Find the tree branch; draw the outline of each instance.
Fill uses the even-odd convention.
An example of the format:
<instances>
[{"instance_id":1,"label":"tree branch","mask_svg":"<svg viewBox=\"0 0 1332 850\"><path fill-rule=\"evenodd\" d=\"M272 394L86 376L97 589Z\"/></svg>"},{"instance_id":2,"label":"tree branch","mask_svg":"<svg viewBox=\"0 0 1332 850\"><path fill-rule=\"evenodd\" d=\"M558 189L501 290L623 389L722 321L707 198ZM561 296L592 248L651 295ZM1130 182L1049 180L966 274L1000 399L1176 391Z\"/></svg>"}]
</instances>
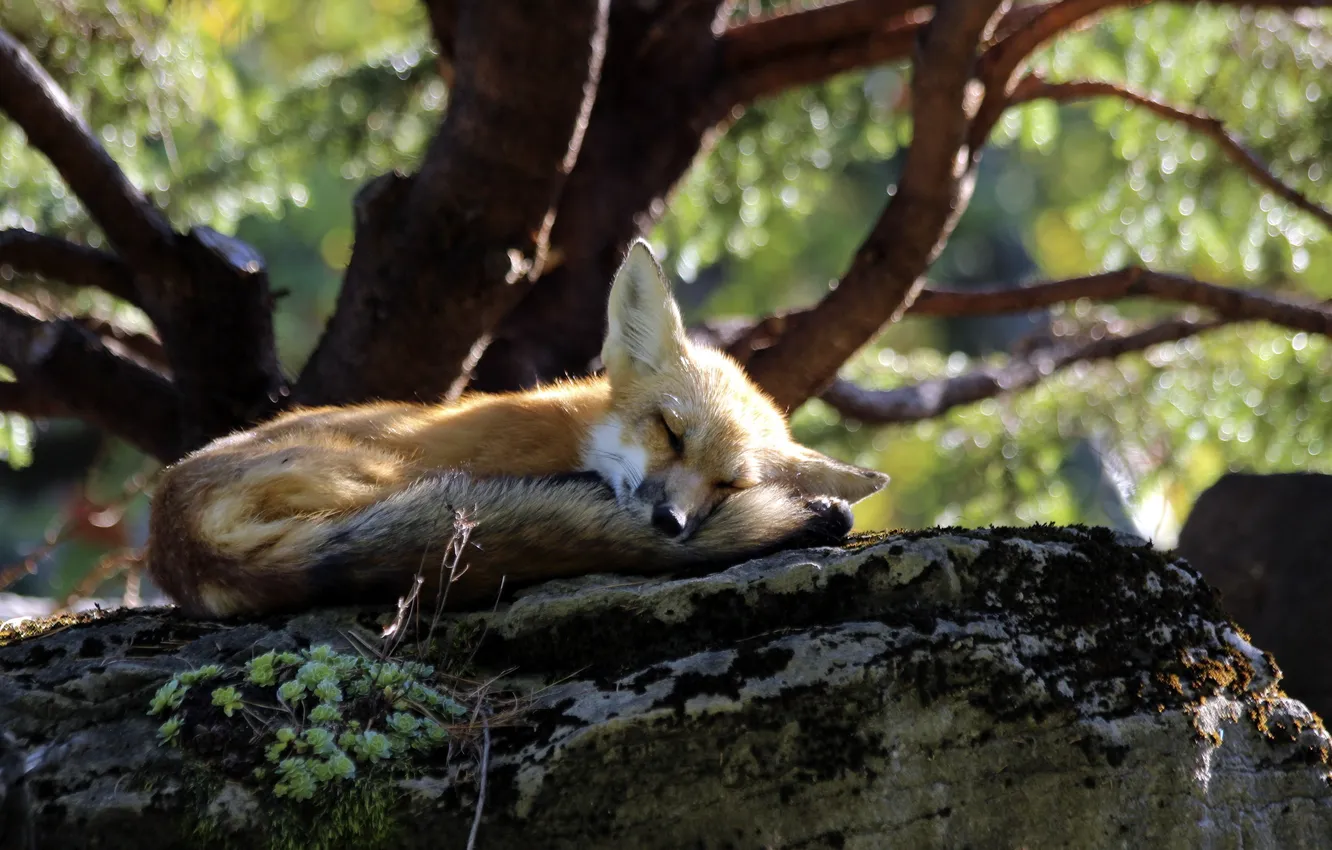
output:
<instances>
[{"instance_id":1,"label":"tree branch","mask_svg":"<svg viewBox=\"0 0 1332 850\"><path fill-rule=\"evenodd\" d=\"M202 226L182 235L174 232L163 215L134 187L93 136L57 84L14 37L0 29L0 110L7 112L58 171L133 270L135 301L152 320L166 348L180 401L170 407L183 415L176 427L183 434L169 443L185 449L270 416L287 394L286 382L278 364L272 325L272 302L262 258L246 244ZM143 415L150 419L167 410L167 405L143 406ZM145 421L146 430L153 432L161 422ZM93 404L93 413L105 416L104 405ZM147 397L151 387L139 387Z\"/></svg>"},{"instance_id":2,"label":"tree branch","mask_svg":"<svg viewBox=\"0 0 1332 850\"><path fill-rule=\"evenodd\" d=\"M138 294L133 271L119 258L99 250L58 238L16 229L0 231L0 267L7 266L22 274L33 274L72 285L96 287L130 303L138 304Z\"/></svg>"},{"instance_id":3,"label":"tree branch","mask_svg":"<svg viewBox=\"0 0 1332 850\"><path fill-rule=\"evenodd\" d=\"M1079 81L1051 83L1030 74L1016 86L1009 100L1010 106L1038 99L1047 99L1062 103L1100 97L1114 97L1143 107L1163 118L1180 122L1213 140L1225 156L1244 170L1257 182L1293 205L1317 218L1332 230L1332 212L1316 203L1294 188L1285 184L1236 138L1228 132L1220 120L1202 112L1190 111L1161 102L1147 95L1113 83L1100 81Z\"/></svg>"},{"instance_id":4,"label":"tree branch","mask_svg":"<svg viewBox=\"0 0 1332 850\"><path fill-rule=\"evenodd\" d=\"M599 89L580 156L561 194L551 242L563 259L535 282L521 281L515 286L529 290L499 324L477 366L470 388L486 391L510 390L569 375L585 374L600 348L610 281L630 238L645 232L664 209L663 197L706 147L725 111L717 113L713 96L718 63L714 26L722 0L705 0L662 7L633 3L612 3L604 76L606 84Z\"/></svg>"},{"instance_id":5,"label":"tree branch","mask_svg":"<svg viewBox=\"0 0 1332 850\"><path fill-rule=\"evenodd\" d=\"M447 87L452 88L455 80L454 65L456 50L455 42L458 11L458 0L426 0L425 4L433 33L439 50L439 72Z\"/></svg>"},{"instance_id":6,"label":"tree branch","mask_svg":"<svg viewBox=\"0 0 1332 850\"><path fill-rule=\"evenodd\" d=\"M132 184L93 135L54 80L12 35L0 28L0 108L22 128L30 143L47 157L115 247L137 270L156 273L173 264L175 235L162 213Z\"/></svg>"},{"instance_id":7,"label":"tree branch","mask_svg":"<svg viewBox=\"0 0 1332 850\"><path fill-rule=\"evenodd\" d=\"M783 408L792 409L827 386L843 363L911 304L923 273L935 259L971 194L976 151L964 148L966 132L976 104L968 85L972 79L978 45L991 25L1000 2L957 0L939 4L934 18L925 30L914 64L912 87L914 134L896 192L835 290L809 311L791 317L783 334L769 347L754 353L749 363L750 372Z\"/></svg>"},{"instance_id":8,"label":"tree branch","mask_svg":"<svg viewBox=\"0 0 1332 850\"><path fill-rule=\"evenodd\" d=\"M15 413L34 419L49 419L70 417L74 416L66 405L43 393L37 388L27 383L14 381L0 381L0 412Z\"/></svg>"},{"instance_id":9,"label":"tree branch","mask_svg":"<svg viewBox=\"0 0 1332 850\"><path fill-rule=\"evenodd\" d=\"M478 0L459 0L455 34L456 80L442 127L430 145L416 177L384 177L370 184L359 197L355 246L334 315L298 383L296 397L299 403L348 403L374 397L404 399L440 396L470 371L497 322L526 290L513 284L539 277L545 259L553 210L579 152L597 88L606 41L609 0L509 4Z\"/></svg>"},{"instance_id":10,"label":"tree branch","mask_svg":"<svg viewBox=\"0 0 1332 850\"><path fill-rule=\"evenodd\" d=\"M85 330L107 342L113 342L156 371L170 378L170 370L169 359L163 346L156 334L130 331L119 325L100 317L81 315L68 317L64 320L75 323Z\"/></svg>"},{"instance_id":11,"label":"tree branch","mask_svg":"<svg viewBox=\"0 0 1332 850\"><path fill-rule=\"evenodd\" d=\"M613 5L605 75L608 83L598 94L582 155L562 195L552 239L563 258L503 320L477 366L471 388L486 391L510 390L586 371L600 348L608 283L630 237L645 232L665 208L665 195L745 101L856 67L879 64L908 56L918 35L933 13L928 4L906 0L852 0L737 25L714 37L719 0L678 5L665 13L628 3ZM889 14L906 9L906 16Z\"/></svg>"},{"instance_id":12,"label":"tree branch","mask_svg":"<svg viewBox=\"0 0 1332 850\"><path fill-rule=\"evenodd\" d=\"M906 315L950 318L1026 312L1081 299L1108 302L1137 297L1188 304L1206 308L1231 321L1259 320L1290 329L1332 337L1332 306L1325 302L1300 303L1263 292L1213 284L1175 275L1133 267L1101 274L1016 287L969 290L923 288ZM755 355L779 341L791 323L802 321L807 310L770 316L757 321L741 318L714 320L691 331L697 341L726 350L739 362L746 365Z\"/></svg>"},{"instance_id":13,"label":"tree branch","mask_svg":"<svg viewBox=\"0 0 1332 850\"><path fill-rule=\"evenodd\" d=\"M172 460L180 454L179 399L169 380L115 341L98 337L73 320L48 317L41 309L10 294L0 291L0 363L13 370L20 386L7 392L11 402L22 400L81 418L129 441L143 451L162 460Z\"/></svg>"},{"instance_id":14,"label":"tree branch","mask_svg":"<svg viewBox=\"0 0 1332 850\"><path fill-rule=\"evenodd\" d=\"M605 69L580 158L562 194L551 240L563 261L536 281L516 285L527 290L519 304L502 319L478 364L470 388L485 391L511 390L571 374L584 374L600 348L609 282L630 238L646 232L665 209L666 194L737 112L736 106L784 87L821 79L838 71L908 56L918 26L871 25L870 31L856 33L856 27L870 20L866 12L925 5L897 0L850 0L831 6L734 26L716 36L717 23L730 4L716 0L665 5L613 3ZM826 40L807 36L806 24Z\"/></svg>"},{"instance_id":15,"label":"tree branch","mask_svg":"<svg viewBox=\"0 0 1332 850\"><path fill-rule=\"evenodd\" d=\"M746 22L728 29L717 39L722 69L715 97L725 112L734 107L799 86L815 83L841 72L888 63L908 57L919 31L932 17L931 5L917 0L844 0L806 10L787 12Z\"/></svg>"},{"instance_id":16,"label":"tree branch","mask_svg":"<svg viewBox=\"0 0 1332 850\"><path fill-rule=\"evenodd\" d=\"M1059 371L1080 363L1113 359L1127 353L1141 351L1156 345L1181 340L1232 323L1229 319L1195 321L1180 319L1163 322L1138 332L1120 336L1111 336L1080 345L1064 345L1036 352L1024 359L1013 360L1001 367L983 367L955 377L929 381L890 390L867 390L845 380L835 381L820 397L845 417L869 424L881 424L915 422L938 417L955 407L1032 387Z\"/></svg>"},{"instance_id":17,"label":"tree branch","mask_svg":"<svg viewBox=\"0 0 1332 850\"><path fill-rule=\"evenodd\" d=\"M985 85L985 96L968 137L970 146L977 147L984 143L1009 102L1009 96L1015 83L1015 73L1029 56L1052 38L1086 24L1092 16L1114 9L1146 5L1153 0L1058 0L1014 12L1021 17L1021 24L1009 27L1001 26L998 30L1006 36L1000 38L986 51L981 63L980 76ZM1209 0L1218 5L1279 9L1320 8L1332 5L1332 0ZM1184 0L1195 5L1197 0Z\"/></svg>"},{"instance_id":18,"label":"tree branch","mask_svg":"<svg viewBox=\"0 0 1332 850\"><path fill-rule=\"evenodd\" d=\"M1011 72L1028 56L1050 39L1083 23L1090 16L1114 9L1147 5L1155 0L1057 0L1014 10L1014 26L1000 28L1001 39L996 43L995 49L987 54L984 61L985 68L1006 68ZM1325 8L1332 5L1328 0L1206 0L1212 5L1291 10L1309 8ZM1200 0L1176 0L1186 5L1200 5Z\"/></svg>"},{"instance_id":19,"label":"tree branch","mask_svg":"<svg viewBox=\"0 0 1332 850\"><path fill-rule=\"evenodd\" d=\"M747 99L774 94L784 87L810 83L843 71L890 62L908 56L917 36L927 28L935 4L905 0L846 0L766 19L746 21L713 36L717 0L661 8L613 3L604 86L598 94L582 155L561 197L552 242L565 261L531 285L524 280L519 286L530 290L499 325L478 366L472 388L493 391L512 389L587 371L604 331L604 304L610 276L630 237L645 232L665 209L664 198L683 173ZM1025 28L1059 3L1015 5L979 43L988 49ZM915 23L888 14L904 8ZM886 16L876 22L865 12L875 10ZM965 202L966 185L952 202ZM642 90L654 92L652 98L637 97ZM968 150L974 161L980 142ZM870 27L857 35L857 24Z\"/></svg>"},{"instance_id":20,"label":"tree branch","mask_svg":"<svg viewBox=\"0 0 1332 850\"><path fill-rule=\"evenodd\" d=\"M1131 4L1120 0L1064 0L1021 15L1026 25L1016 25L1011 10L995 19L993 4L938 4L936 16L924 30L913 79L913 112L915 132L898 190L835 290L812 309L786 316L764 339L741 341L762 345L749 356L749 370L778 402L790 410L831 382L842 362L911 306L921 275L937 255L969 197L980 152L995 118L1007 103L1009 79L1022 60L1046 39L1111 6ZM976 46L993 39L978 72L986 85L971 89Z\"/></svg>"},{"instance_id":21,"label":"tree branch","mask_svg":"<svg viewBox=\"0 0 1332 850\"><path fill-rule=\"evenodd\" d=\"M912 306L910 315L952 317L1024 312L1079 299L1110 301L1137 297L1191 304L1209 309L1224 317L1235 320L1262 320L1283 327L1332 337L1332 308L1322 303L1301 304L1261 292L1207 283L1184 277L1135 267L1085 277L1041 283L1028 286L965 291L924 289Z\"/></svg>"}]
</instances>

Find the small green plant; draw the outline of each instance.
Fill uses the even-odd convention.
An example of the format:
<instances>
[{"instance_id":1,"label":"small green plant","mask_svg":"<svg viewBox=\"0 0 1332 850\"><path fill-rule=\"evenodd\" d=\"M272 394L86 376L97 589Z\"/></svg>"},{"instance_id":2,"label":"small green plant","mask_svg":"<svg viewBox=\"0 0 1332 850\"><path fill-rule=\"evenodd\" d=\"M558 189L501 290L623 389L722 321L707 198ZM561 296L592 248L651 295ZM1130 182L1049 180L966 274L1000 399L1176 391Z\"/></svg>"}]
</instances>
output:
<instances>
[{"instance_id":1,"label":"small green plant","mask_svg":"<svg viewBox=\"0 0 1332 850\"><path fill-rule=\"evenodd\" d=\"M173 716L162 724L159 728L158 733L160 738L165 742L173 742L176 738L182 725L182 720L177 716Z\"/></svg>"},{"instance_id":2,"label":"small green plant","mask_svg":"<svg viewBox=\"0 0 1332 850\"><path fill-rule=\"evenodd\" d=\"M225 718L246 723L246 731L261 730L256 765L250 773L255 780L272 781L276 797L307 801L326 783L355 780L359 766L373 766L405 754L429 750L449 740L448 724L469 712L461 702L432 685L433 667L410 661L372 661L356 655L340 654L324 644L301 652L268 652L249 661L241 670L226 671L214 664L178 675L157 689L147 714L166 717L158 732L163 744L183 745L191 724L208 720L201 712L219 710ZM207 700L190 698L192 686L214 681Z\"/></svg>"},{"instance_id":3,"label":"small green plant","mask_svg":"<svg viewBox=\"0 0 1332 850\"><path fill-rule=\"evenodd\" d=\"M237 709L241 708L243 704L239 692L235 687L228 686L215 689L212 693L212 704L221 707L226 717L231 717Z\"/></svg>"}]
</instances>

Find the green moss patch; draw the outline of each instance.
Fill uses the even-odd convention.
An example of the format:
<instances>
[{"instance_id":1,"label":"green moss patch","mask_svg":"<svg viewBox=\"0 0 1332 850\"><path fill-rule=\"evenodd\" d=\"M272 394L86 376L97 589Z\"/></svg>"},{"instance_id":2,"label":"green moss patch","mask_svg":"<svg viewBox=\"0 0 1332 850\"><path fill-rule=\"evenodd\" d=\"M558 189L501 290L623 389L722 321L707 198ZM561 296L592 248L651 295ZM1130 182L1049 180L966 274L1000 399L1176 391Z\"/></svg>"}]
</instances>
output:
<instances>
[{"instance_id":1,"label":"green moss patch","mask_svg":"<svg viewBox=\"0 0 1332 850\"><path fill-rule=\"evenodd\" d=\"M221 789L229 787L250 806L260 847L391 847L393 814L399 794L394 780L414 775L427 754L451 743L468 743L479 697L463 698L450 690L431 666L408 660L385 660L338 652L324 644L297 652L267 652L234 669L211 664L175 676L155 691L146 713L163 720L157 732L162 745L181 747L191 767L190 793L199 798L196 838L207 846L237 841L233 824L222 828L216 803Z\"/></svg>"}]
</instances>

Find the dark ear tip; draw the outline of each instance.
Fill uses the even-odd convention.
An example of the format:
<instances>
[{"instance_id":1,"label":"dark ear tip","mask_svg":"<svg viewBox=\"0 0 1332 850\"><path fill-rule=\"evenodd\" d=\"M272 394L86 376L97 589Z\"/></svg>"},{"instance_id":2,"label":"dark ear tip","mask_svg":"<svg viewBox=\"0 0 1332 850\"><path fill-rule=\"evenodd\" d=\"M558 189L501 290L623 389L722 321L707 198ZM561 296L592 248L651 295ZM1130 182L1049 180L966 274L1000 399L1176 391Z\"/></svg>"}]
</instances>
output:
<instances>
[{"instance_id":1,"label":"dark ear tip","mask_svg":"<svg viewBox=\"0 0 1332 850\"><path fill-rule=\"evenodd\" d=\"M854 517L849 503L842 499L819 497L808 501L807 506L815 518L806 529L809 539L805 545L825 545L839 541L850 531L854 523Z\"/></svg>"}]
</instances>

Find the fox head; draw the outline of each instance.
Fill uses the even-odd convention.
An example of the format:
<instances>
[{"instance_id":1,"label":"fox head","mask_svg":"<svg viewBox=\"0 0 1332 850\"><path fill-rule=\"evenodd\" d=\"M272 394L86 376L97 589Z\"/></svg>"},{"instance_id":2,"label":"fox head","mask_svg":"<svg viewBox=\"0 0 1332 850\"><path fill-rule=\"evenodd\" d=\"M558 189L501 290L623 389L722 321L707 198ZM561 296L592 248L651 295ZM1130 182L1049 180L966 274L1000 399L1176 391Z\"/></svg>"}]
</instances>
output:
<instances>
[{"instance_id":1,"label":"fox head","mask_svg":"<svg viewBox=\"0 0 1332 850\"><path fill-rule=\"evenodd\" d=\"M644 240L635 240L613 281L608 304L608 328L601 355L612 394L608 414L593 430L584 449L585 468L597 471L612 485L621 503L648 509L654 528L671 537L689 537L707 515L731 494L760 484L777 483L807 497L828 496L854 503L883 488L889 476L840 462L794 442L783 414L728 355L689 340L666 278Z\"/></svg>"}]
</instances>

